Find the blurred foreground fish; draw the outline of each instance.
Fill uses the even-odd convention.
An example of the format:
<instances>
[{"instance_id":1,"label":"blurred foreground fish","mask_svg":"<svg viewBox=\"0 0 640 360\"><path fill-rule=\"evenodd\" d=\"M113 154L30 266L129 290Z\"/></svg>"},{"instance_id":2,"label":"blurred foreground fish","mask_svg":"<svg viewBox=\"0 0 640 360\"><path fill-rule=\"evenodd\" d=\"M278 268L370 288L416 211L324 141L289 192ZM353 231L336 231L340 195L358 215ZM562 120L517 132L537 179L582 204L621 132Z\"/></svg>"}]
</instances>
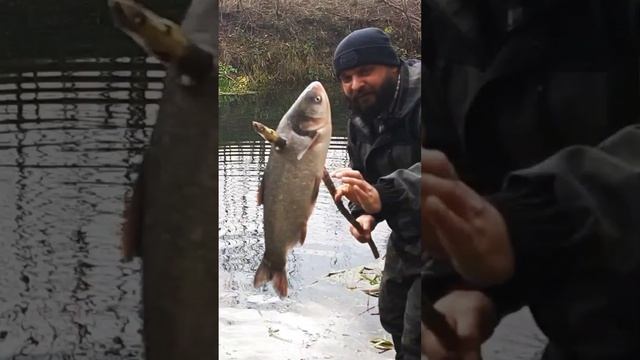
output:
<instances>
[{"instance_id":1,"label":"blurred foreground fish","mask_svg":"<svg viewBox=\"0 0 640 360\"><path fill-rule=\"evenodd\" d=\"M286 272L286 260L288 251L298 243L303 244L307 234L307 222L311 214L317 198L332 131L330 103L326 92L320 82L313 82L304 90L281 120L276 130L278 136L286 142L285 148L273 144L267 165L258 194L258 204L264 204L264 218L265 252L254 278L254 286L258 287L269 281L273 281L274 288L281 298L287 296L288 282Z\"/></svg>"},{"instance_id":2,"label":"blurred foreground fish","mask_svg":"<svg viewBox=\"0 0 640 360\"><path fill-rule=\"evenodd\" d=\"M124 257L142 256L145 358L150 360L213 359L218 357L217 338L217 302L218 170L217 166L218 124L218 85L215 71L191 72L196 86L185 87L179 84L179 78L184 75L184 69L179 62L169 61L164 90L152 136L131 198L126 205L122 239ZM207 49L209 59L216 59L218 2L209 0L193 0L180 29L193 48ZM144 31L154 32L157 20L144 11L144 15L154 26L137 31L145 39L154 39ZM110 4L129 14L129 2L122 0L111 0ZM169 49L170 58L183 53ZM161 49L160 45L150 42L152 49ZM210 63L217 66L217 60Z\"/></svg>"}]
</instances>

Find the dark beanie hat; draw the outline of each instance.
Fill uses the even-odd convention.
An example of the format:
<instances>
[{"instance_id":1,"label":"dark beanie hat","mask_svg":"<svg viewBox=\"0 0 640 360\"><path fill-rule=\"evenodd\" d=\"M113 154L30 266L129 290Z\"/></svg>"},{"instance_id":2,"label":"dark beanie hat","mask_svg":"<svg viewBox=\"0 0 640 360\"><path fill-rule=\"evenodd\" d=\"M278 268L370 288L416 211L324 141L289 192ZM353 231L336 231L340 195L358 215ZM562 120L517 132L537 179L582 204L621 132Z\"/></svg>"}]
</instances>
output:
<instances>
[{"instance_id":1,"label":"dark beanie hat","mask_svg":"<svg viewBox=\"0 0 640 360\"><path fill-rule=\"evenodd\" d=\"M400 61L395 51L391 46L389 37L381 30L377 28L370 27L354 31L343 39L338 45L335 51L333 62L336 76L339 76L342 71L359 66L372 64L391 65L400 66Z\"/></svg>"}]
</instances>

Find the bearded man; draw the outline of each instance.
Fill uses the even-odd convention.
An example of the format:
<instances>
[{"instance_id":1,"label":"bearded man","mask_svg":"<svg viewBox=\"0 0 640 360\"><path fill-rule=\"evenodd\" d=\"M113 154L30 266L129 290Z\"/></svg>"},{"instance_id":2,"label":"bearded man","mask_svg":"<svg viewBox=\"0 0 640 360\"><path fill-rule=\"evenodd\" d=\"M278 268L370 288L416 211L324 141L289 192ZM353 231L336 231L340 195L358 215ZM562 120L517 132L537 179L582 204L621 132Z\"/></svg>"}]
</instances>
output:
<instances>
[{"instance_id":1,"label":"bearded man","mask_svg":"<svg viewBox=\"0 0 640 360\"><path fill-rule=\"evenodd\" d=\"M420 155L421 133L421 62L417 60L401 60L392 47L389 38L382 30L375 28L366 28L352 32L340 42L334 53L334 69L352 114L348 126L348 151L350 159L350 168L337 171L332 175L343 182L335 195L338 201L343 195L350 200L351 211L364 230L362 234L351 225L350 232L359 242L367 242L371 237L371 232L379 222L386 220L392 231L388 242L379 300L380 319L383 328L392 335L397 359L420 359L420 303L421 285L420 276L425 262L421 259L420 226Z\"/></svg>"}]
</instances>

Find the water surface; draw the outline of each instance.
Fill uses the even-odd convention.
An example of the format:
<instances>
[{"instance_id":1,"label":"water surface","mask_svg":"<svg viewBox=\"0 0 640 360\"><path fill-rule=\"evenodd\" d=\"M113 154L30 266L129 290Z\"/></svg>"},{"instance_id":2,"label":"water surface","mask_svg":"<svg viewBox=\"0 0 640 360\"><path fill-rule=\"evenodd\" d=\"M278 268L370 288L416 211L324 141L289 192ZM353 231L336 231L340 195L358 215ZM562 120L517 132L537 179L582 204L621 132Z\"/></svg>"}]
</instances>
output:
<instances>
[{"instance_id":1,"label":"water surface","mask_svg":"<svg viewBox=\"0 0 640 360\"><path fill-rule=\"evenodd\" d=\"M3 270L0 276L0 359L33 359L46 355L48 359L141 359L142 353L140 306L140 264L138 260L127 263L120 262L118 235L122 220L123 198L135 176L143 148L147 143L157 113L164 72L156 62L145 58L76 59L36 61L5 67L0 77L0 261Z\"/></svg>"}]
</instances>

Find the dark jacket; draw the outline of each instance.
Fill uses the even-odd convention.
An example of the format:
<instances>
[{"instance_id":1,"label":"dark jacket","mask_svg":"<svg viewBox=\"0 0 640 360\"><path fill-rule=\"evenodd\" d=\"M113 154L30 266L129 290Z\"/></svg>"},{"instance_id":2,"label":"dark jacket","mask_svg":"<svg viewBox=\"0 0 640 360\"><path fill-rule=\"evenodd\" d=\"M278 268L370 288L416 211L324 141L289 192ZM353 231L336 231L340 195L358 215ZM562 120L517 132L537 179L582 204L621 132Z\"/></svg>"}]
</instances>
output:
<instances>
[{"instance_id":1,"label":"dark jacket","mask_svg":"<svg viewBox=\"0 0 640 360\"><path fill-rule=\"evenodd\" d=\"M509 283L489 290L503 312L525 304L529 306L537 323L550 340L545 359L618 360L637 358L640 351L640 215L640 126L625 127L596 147L580 146L567 147L538 165L510 174L502 190L489 198L503 215L509 228L516 259L516 275Z\"/></svg>"},{"instance_id":2,"label":"dark jacket","mask_svg":"<svg viewBox=\"0 0 640 360\"><path fill-rule=\"evenodd\" d=\"M624 201L624 193L631 195L638 192L637 174L640 163L624 150L639 133L615 138L615 152L596 145L621 128L637 121L640 108L638 85L638 59L631 44L625 41L625 24L616 21L614 12L593 12L594 8L575 1L539 2L540 8L486 9L474 2L455 1L459 6L454 12L443 6L444 0L428 0L426 14L425 133L424 146L443 150L454 163L462 180L491 200L506 219L516 256L516 275L509 283L487 290L503 315L524 305L530 306L537 323L550 340L547 359L628 359L636 356L639 347L632 342L640 336L638 289L630 284L639 282L640 256L625 257L625 251L638 252L639 219L634 218L633 203ZM441 279L452 280L446 271L439 279L435 270L434 285ZM434 292L442 290L444 286L433 286Z\"/></svg>"},{"instance_id":3,"label":"dark jacket","mask_svg":"<svg viewBox=\"0 0 640 360\"><path fill-rule=\"evenodd\" d=\"M347 147L350 158L350 167L361 172L366 180L375 186L380 195L382 203L382 211L374 216L379 221L386 220L392 231L390 240L401 258L411 257L414 262L419 260L420 250L420 220L419 216L420 202L419 198L420 186L421 73L421 62L410 59L401 65L399 78L400 86L398 93L390 108L371 123L365 123L359 116L349 120L348 129L348 143ZM357 205L351 203L350 207L355 217L364 213Z\"/></svg>"}]
</instances>

